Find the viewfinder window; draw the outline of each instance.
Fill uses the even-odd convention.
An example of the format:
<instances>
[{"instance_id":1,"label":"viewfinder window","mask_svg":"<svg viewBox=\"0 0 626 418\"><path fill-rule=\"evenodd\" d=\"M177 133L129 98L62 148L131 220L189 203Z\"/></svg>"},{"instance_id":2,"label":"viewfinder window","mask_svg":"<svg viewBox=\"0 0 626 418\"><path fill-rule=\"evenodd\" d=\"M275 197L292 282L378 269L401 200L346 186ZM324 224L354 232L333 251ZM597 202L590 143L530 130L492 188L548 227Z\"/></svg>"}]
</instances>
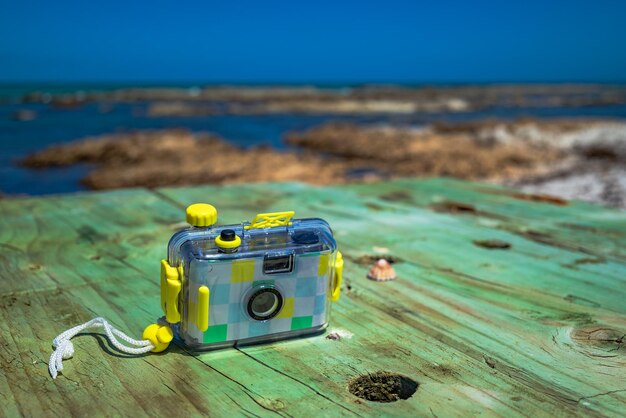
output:
<instances>
[{"instance_id":1,"label":"viewfinder window","mask_svg":"<svg viewBox=\"0 0 626 418\"><path fill-rule=\"evenodd\" d=\"M265 274L272 274L287 273L292 272L293 268L293 253L288 255L266 255L264 259L263 268Z\"/></svg>"}]
</instances>

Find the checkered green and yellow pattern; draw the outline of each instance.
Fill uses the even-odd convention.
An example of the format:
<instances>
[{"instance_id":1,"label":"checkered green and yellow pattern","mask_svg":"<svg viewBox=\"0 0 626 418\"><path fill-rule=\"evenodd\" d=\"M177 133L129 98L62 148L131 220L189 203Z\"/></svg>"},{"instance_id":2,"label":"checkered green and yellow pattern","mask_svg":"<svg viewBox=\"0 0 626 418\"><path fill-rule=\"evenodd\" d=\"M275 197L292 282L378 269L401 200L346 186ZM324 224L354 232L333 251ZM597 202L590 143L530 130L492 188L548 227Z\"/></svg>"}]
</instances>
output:
<instances>
[{"instance_id":1,"label":"checkered green and yellow pattern","mask_svg":"<svg viewBox=\"0 0 626 418\"><path fill-rule=\"evenodd\" d=\"M186 331L186 339L190 337L201 344L223 343L229 341L238 341L265 335L294 331L320 326L328 321L331 265L333 254L329 252L320 252L295 255L292 273L266 275L263 271L263 258L242 259L233 261L193 261L189 268L189 285L187 314L184 319L183 327ZM246 312L247 295L260 285L270 285L279 290L284 299L283 307L277 316L267 321L257 321L250 318ZM210 288L209 327L205 332L200 331L196 323L198 290L202 285Z\"/></svg>"}]
</instances>

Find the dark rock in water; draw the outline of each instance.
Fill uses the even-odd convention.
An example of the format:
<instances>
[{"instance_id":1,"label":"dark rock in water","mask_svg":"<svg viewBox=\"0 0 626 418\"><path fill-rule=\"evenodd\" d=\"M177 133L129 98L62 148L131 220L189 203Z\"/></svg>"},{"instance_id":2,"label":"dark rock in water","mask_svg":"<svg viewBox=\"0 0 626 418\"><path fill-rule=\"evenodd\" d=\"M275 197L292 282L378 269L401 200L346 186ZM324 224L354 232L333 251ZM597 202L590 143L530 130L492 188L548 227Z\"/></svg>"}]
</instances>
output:
<instances>
[{"instance_id":1,"label":"dark rock in water","mask_svg":"<svg viewBox=\"0 0 626 418\"><path fill-rule=\"evenodd\" d=\"M22 97L21 102L24 103L41 103L48 104L52 99L52 95L49 93L37 91L29 93Z\"/></svg>"},{"instance_id":2,"label":"dark rock in water","mask_svg":"<svg viewBox=\"0 0 626 418\"><path fill-rule=\"evenodd\" d=\"M193 105L183 102L153 102L148 108L147 115L151 117L197 117L214 115L219 113L215 106L197 105Z\"/></svg>"},{"instance_id":3,"label":"dark rock in water","mask_svg":"<svg viewBox=\"0 0 626 418\"><path fill-rule=\"evenodd\" d=\"M33 120L37 118L37 114L35 111L26 109L22 109L12 113L10 117L12 120L21 121L29 121Z\"/></svg>"},{"instance_id":4,"label":"dark rock in water","mask_svg":"<svg viewBox=\"0 0 626 418\"><path fill-rule=\"evenodd\" d=\"M101 114L108 114L112 113L114 109L114 105L110 103L105 102L98 104L98 112Z\"/></svg>"},{"instance_id":5,"label":"dark rock in water","mask_svg":"<svg viewBox=\"0 0 626 418\"><path fill-rule=\"evenodd\" d=\"M67 95L55 97L51 100L50 105L51 107L61 109L72 109L80 107L85 104L85 99L84 94L77 93L72 95Z\"/></svg>"}]
</instances>

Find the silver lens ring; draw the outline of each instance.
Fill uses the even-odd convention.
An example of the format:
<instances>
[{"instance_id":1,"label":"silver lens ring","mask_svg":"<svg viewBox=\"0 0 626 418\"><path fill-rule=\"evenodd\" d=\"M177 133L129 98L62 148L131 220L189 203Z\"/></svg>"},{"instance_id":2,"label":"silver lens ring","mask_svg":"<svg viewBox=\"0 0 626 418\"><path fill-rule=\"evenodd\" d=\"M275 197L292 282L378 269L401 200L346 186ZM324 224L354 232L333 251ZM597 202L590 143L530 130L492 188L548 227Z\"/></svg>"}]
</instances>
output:
<instances>
[{"instance_id":1,"label":"silver lens ring","mask_svg":"<svg viewBox=\"0 0 626 418\"><path fill-rule=\"evenodd\" d=\"M282 296L278 290L272 287L263 287L253 292L249 298L247 304L247 313L253 319L261 321L270 319L276 316L282 308L284 300Z\"/></svg>"}]
</instances>

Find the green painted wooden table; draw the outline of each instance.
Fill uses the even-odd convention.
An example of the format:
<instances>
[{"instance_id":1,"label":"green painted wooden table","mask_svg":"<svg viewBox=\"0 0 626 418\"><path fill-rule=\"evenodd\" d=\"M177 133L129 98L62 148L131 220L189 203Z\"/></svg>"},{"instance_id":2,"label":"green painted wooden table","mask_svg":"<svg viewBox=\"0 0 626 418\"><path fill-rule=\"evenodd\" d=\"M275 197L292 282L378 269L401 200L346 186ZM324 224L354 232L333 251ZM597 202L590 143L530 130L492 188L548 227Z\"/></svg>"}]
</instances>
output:
<instances>
[{"instance_id":1,"label":"green painted wooden table","mask_svg":"<svg viewBox=\"0 0 626 418\"><path fill-rule=\"evenodd\" d=\"M624 416L626 405L626 212L544 197L523 195L493 186L447 180L406 181L321 188L298 184L277 184L147 190L141 189L0 201L1 376L0 387L2 415L213 416L468 416L473 415L500 416ZM329 331L339 330L346 336L338 340L315 337L192 355L176 345L164 354L135 357L116 354L101 335L75 337L76 356L64 362L64 374L53 382L46 368L52 339L63 330L97 316L105 316L117 327L139 337L144 327L159 316L159 261L164 255L168 238L182 223L184 206L201 200L217 205L221 224L250 219L255 213L294 208L298 217L320 216L330 221L346 260L341 300L334 305ZM357 398L346 389L351 378L381 370L400 373L420 383L411 399L381 404ZM384 284L365 279L370 256L384 252L395 259L398 279Z\"/></svg>"}]
</instances>

